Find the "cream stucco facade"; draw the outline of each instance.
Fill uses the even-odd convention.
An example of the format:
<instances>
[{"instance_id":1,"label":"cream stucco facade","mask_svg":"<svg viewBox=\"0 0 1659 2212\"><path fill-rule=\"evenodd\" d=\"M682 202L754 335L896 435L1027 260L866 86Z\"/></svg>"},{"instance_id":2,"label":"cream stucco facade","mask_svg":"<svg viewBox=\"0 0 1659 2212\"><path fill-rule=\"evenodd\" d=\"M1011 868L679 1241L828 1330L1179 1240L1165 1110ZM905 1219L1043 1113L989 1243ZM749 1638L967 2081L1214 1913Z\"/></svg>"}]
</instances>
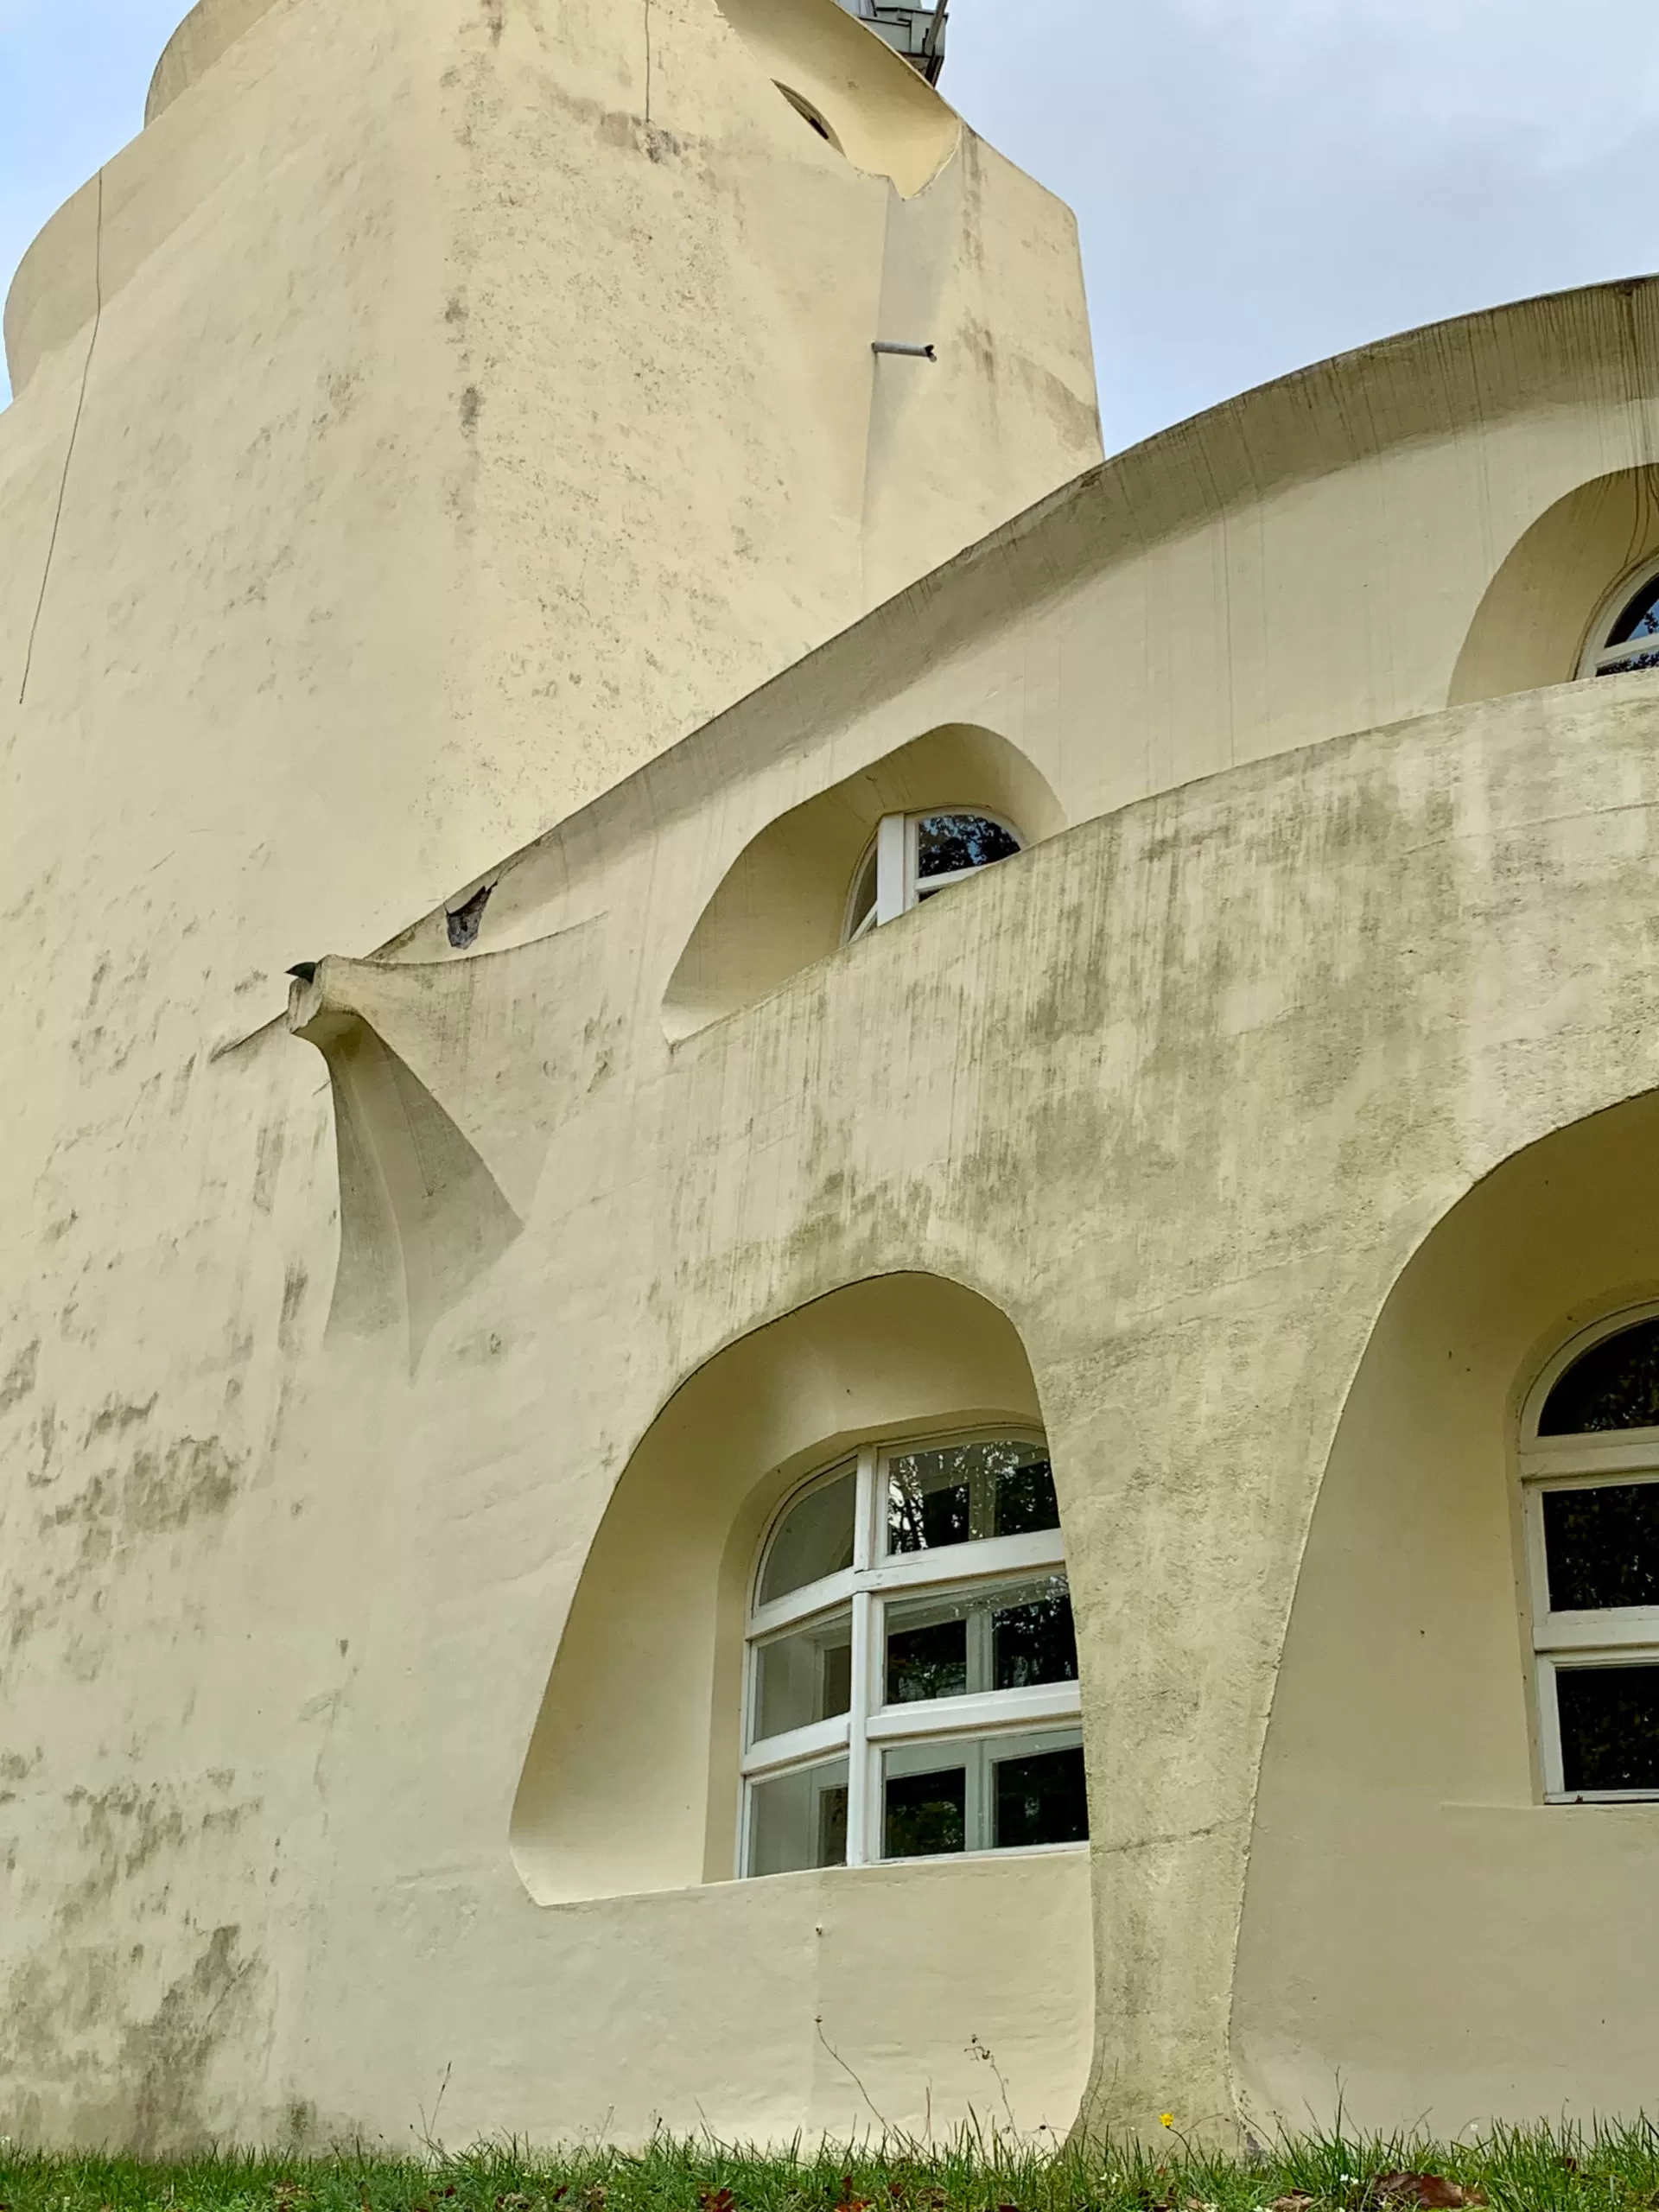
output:
<instances>
[{"instance_id":1,"label":"cream stucco facade","mask_svg":"<svg viewBox=\"0 0 1659 2212\"><path fill-rule=\"evenodd\" d=\"M204 2L162 59L144 132L48 226L7 306L15 403L0 419L0 833L10 947L0 1360L0 2128L52 2142L407 2138L444 2082L443 2133L639 2139L658 2122L760 2138L1012 2113L1021 2128L1226 2131L1333 2109L1378 2126L1637 2107L1655 2022L1644 1948L1659 1802L1547 1802L1516 1451L1528 1390L1577 1330L1659 1299L1653 1201L1659 671L1580 678L1604 609L1659 556L1659 283L1620 283L1418 332L1281 381L1103 465L1071 224L836 0ZM736 1878L745 1632L760 1543L796 1483L872 1440L974 1431L1047 1438L1076 1623L1089 1844ZM1025 850L844 944L851 885L882 822L948 805L1017 825Z\"/></svg>"}]
</instances>

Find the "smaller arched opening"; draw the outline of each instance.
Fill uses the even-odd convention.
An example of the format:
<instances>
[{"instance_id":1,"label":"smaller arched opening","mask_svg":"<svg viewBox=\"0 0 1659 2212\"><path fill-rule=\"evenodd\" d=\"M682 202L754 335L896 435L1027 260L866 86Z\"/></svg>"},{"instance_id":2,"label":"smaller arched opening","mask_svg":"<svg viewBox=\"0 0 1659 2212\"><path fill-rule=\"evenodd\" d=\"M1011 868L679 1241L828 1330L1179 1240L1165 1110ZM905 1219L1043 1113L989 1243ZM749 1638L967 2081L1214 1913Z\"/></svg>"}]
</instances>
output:
<instances>
[{"instance_id":1,"label":"smaller arched opening","mask_svg":"<svg viewBox=\"0 0 1659 2212\"><path fill-rule=\"evenodd\" d=\"M849 899L843 941L855 943L874 928L915 909L950 887L1021 852L1027 839L1013 821L972 808L945 805L884 817L855 874Z\"/></svg>"},{"instance_id":2,"label":"smaller arched opening","mask_svg":"<svg viewBox=\"0 0 1659 2212\"><path fill-rule=\"evenodd\" d=\"M1043 775L995 732L954 724L929 733L779 817L753 839L728 872L699 919L667 986L663 1009L664 1030L676 1041L762 998L804 968L1064 828L1063 810Z\"/></svg>"},{"instance_id":3,"label":"smaller arched opening","mask_svg":"<svg viewBox=\"0 0 1659 2212\"><path fill-rule=\"evenodd\" d=\"M1615 472L1581 485L1550 506L1518 539L1486 589L1459 654L1448 695L1448 705L1456 706L1599 675L1659 664L1659 470L1649 467Z\"/></svg>"}]
</instances>

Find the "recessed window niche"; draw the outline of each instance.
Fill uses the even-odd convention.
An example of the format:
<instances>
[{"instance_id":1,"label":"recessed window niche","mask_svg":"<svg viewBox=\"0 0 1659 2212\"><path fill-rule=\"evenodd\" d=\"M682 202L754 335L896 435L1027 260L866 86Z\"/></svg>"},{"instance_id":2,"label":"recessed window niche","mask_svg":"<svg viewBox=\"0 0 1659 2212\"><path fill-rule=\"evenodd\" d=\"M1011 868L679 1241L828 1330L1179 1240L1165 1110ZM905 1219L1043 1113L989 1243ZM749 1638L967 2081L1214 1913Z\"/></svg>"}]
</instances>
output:
<instances>
[{"instance_id":1,"label":"recessed window niche","mask_svg":"<svg viewBox=\"0 0 1659 2212\"><path fill-rule=\"evenodd\" d=\"M908 1438L1041 1438L1042 1424L1032 1370L1012 1322L977 1294L934 1275L907 1274L875 1278L840 1289L728 1347L687 1382L654 1421L624 1468L589 1548L554 1662L519 1786L510 1831L513 1858L530 1895L545 1904L729 1881L737 1871L745 1763L745 1660L757 1601L788 1607L784 1585L819 1571L838 1496L832 1475L822 1486L827 1516L782 1524L756 1578L766 1533L801 1484L880 1444L891 1458ZM1059 1535L1039 1530L982 1547L995 1567L1020 1567L1052 1602ZM1031 1703L1038 1751L1075 1741L1075 1687L1022 1691L1002 1704ZM786 1675L753 1692L776 1704L774 1738L788 1721L793 1682ZM925 1481L917 1476L918 1529L925 1524Z\"/></svg>"},{"instance_id":2,"label":"recessed window niche","mask_svg":"<svg viewBox=\"0 0 1659 2212\"><path fill-rule=\"evenodd\" d=\"M847 938L862 863L874 849L883 822L986 817L1019 826L1008 846L1035 844L1065 827L1063 811L1046 779L1016 748L994 732L967 725L950 725L932 731L774 820L741 852L705 907L671 978L663 1005L664 1027L675 1042L764 997L803 969L836 952Z\"/></svg>"}]
</instances>

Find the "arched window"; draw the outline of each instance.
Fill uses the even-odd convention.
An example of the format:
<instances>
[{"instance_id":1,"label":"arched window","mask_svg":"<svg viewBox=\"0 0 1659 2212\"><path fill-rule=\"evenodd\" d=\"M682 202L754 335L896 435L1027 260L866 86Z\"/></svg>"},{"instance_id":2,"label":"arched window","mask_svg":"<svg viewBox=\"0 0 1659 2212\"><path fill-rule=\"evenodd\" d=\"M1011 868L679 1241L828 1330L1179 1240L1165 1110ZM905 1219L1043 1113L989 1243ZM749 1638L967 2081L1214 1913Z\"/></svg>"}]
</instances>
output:
<instances>
[{"instance_id":1,"label":"arched window","mask_svg":"<svg viewBox=\"0 0 1659 2212\"><path fill-rule=\"evenodd\" d=\"M1546 1795L1557 1802L1659 1797L1659 1313L1621 1317L1569 1344L1553 1362L1532 1395L1522 1433L1522 1473Z\"/></svg>"},{"instance_id":2,"label":"arched window","mask_svg":"<svg viewBox=\"0 0 1659 2212\"><path fill-rule=\"evenodd\" d=\"M1593 625L1579 672L1584 677L1599 677L1659 667L1659 563L1650 563L1634 583L1628 577L1603 605Z\"/></svg>"},{"instance_id":3,"label":"arched window","mask_svg":"<svg viewBox=\"0 0 1659 2212\"><path fill-rule=\"evenodd\" d=\"M842 1865L1075 1844L1087 1839L1077 1653L1056 1494L1045 1445L1033 1437L982 1436L869 1446L800 1490L778 1519L760 1556L749 1624L740 1872L760 1875Z\"/></svg>"},{"instance_id":4,"label":"arched window","mask_svg":"<svg viewBox=\"0 0 1659 2212\"><path fill-rule=\"evenodd\" d=\"M979 811L946 809L931 812L884 817L861 862L849 901L843 941L850 943L985 868L1020 853L1025 841L1007 821Z\"/></svg>"}]
</instances>

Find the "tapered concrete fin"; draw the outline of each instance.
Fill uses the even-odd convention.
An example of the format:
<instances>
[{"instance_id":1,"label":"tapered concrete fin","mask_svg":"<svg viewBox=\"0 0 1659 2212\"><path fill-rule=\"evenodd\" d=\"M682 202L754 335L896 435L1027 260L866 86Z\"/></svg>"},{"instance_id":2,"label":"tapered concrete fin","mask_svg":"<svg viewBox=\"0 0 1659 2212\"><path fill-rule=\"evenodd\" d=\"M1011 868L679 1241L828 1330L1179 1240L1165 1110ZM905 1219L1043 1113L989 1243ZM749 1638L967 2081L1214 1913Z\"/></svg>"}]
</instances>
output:
<instances>
[{"instance_id":1,"label":"tapered concrete fin","mask_svg":"<svg viewBox=\"0 0 1659 2212\"><path fill-rule=\"evenodd\" d=\"M607 1077L612 1024L606 1019L586 1021L579 1036L560 1036L556 1054L549 1051L547 1005L594 1001L598 995L598 921L523 945L467 958L424 963L329 958L319 963L314 982L296 987L290 1007L290 1027L308 1037L312 1023L343 1014L365 1021L425 1089L484 1163L518 1217L526 1218L534 1203L552 1136L577 1103Z\"/></svg>"},{"instance_id":2,"label":"tapered concrete fin","mask_svg":"<svg viewBox=\"0 0 1659 2212\"><path fill-rule=\"evenodd\" d=\"M402 1057L338 988L339 972L358 963L323 962L313 982L295 984L289 1027L324 1054L333 1088L340 1185L340 1254L329 1329L355 1336L405 1328L411 1368L417 1363L434 1327L518 1236L524 1226L481 1156Z\"/></svg>"}]
</instances>

